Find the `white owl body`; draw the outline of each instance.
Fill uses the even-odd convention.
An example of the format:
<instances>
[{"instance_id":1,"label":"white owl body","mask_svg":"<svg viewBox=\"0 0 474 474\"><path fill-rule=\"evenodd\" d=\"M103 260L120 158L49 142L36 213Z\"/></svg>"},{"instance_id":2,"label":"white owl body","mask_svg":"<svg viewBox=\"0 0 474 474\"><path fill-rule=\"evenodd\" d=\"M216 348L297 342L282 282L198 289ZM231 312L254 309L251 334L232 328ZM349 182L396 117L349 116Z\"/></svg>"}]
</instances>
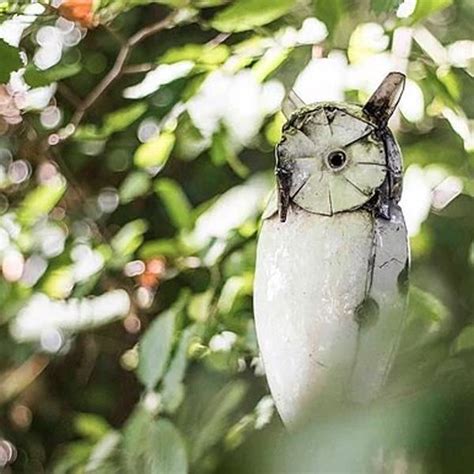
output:
<instances>
[{"instance_id":1,"label":"white owl body","mask_svg":"<svg viewBox=\"0 0 474 474\"><path fill-rule=\"evenodd\" d=\"M296 109L284 126L282 138L276 149L277 203L271 201L264 214L258 243L254 291L254 309L257 335L269 386L284 424L290 425L297 421L309 404L325 398L363 402L376 398L384 385L397 347L406 310L406 287L408 263L408 249L406 227L398 204L401 186L401 155L386 122L394 107L394 95L403 83L403 76L392 72L364 107L341 104L317 104Z\"/></svg>"},{"instance_id":2,"label":"white owl body","mask_svg":"<svg viewBox=\"0 0 474 474\"><path fill-rule=\"evenodd\" d=\"M365 296L366 282L364 277L368 274L369 259L372 247L372 219L367 211L343 213L330 217L313 214L301 210L289 214L286 223L280 223L277 215L264 221L259 238L255 282L255 301L256 329L269 385L282 419L287 423L295 419L303 406L330 382L336 393L343 393L350 377L357 348L358 324L355 318L355 310ZM327 380L329 376L337 379Z\"/></svg>"}]
</instances>

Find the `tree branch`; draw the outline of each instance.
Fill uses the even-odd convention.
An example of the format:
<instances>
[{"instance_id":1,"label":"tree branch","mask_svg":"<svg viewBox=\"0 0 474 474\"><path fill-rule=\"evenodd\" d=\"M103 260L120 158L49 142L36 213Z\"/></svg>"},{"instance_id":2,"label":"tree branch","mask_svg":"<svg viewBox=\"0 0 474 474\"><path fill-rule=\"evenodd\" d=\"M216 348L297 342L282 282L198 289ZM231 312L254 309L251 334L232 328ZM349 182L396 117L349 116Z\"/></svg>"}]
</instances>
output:
<instances>
[{"instance_id":1,"label":"tree branch","mask_svg":"<svg viewBox=\"0 0 474 474\"><path fill-rule=\"evenodd\" d=\"M153 63L143 63L141 64L132 64L128 66L125 66L122 71L122 74L137 74L149 72L154 69L157 65Z\"/></svg>"},{"instance_id":2,"label":"tree branch","mask_svg":"<svg viewBox=\"0 0 474 474\"><path fill-rule=\"evenodd\" d=\"M66 135L61 137L62 142L71 135L72 135L89 110L95 103L109 88L112 84L123 72L126 63L134 47L149 37L163 30L172 27L179 12L174 11L166 17L158 22L143 28L130 37L121 47L113 65L109 71L97 85L84 99L78 106L75 111L70 122L65 128L69 130Z\"/></svg>"},{"instance_id":3,"label":"tree branch","mask_svg":"<svg viewBox=\"0 0 474 474\"><path fill-rule=\"evenodd\" d=\"M58 82L58 91L72 106L78 108L81 104L81 99L67 86L62 82Z\"/></svg>"}]
</instances>

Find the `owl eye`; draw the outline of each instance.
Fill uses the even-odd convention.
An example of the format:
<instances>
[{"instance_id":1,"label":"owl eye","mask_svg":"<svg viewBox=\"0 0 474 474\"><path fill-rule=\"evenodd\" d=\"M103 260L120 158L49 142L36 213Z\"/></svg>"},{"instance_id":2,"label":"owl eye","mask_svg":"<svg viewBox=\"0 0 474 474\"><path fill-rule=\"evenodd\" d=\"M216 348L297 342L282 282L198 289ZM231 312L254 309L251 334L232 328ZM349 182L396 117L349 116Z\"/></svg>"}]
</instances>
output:
<instances>
[{"instance_id":1,"label":"owl eye","mask_svg":"<svg viewBox=\"0 0 474 474\"><path fill-rule=\"evenodd\" d=\"M347 159L346 154L342 151L339 150L332 152L328 155L327 160L328 165L331 169L336 171L341 169L345 166Z\"/></svg>"}]
</instances>

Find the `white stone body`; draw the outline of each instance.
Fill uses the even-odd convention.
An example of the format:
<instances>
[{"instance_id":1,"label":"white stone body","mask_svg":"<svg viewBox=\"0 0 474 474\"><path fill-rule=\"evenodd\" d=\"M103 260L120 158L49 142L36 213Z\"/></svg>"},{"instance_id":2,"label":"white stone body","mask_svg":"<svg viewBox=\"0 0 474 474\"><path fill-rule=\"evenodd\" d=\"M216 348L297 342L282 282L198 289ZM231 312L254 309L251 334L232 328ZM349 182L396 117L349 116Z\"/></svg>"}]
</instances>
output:
<instances>
[{"instance_id":1,"label":"white stone body","mask_svg":"<svg viewBox=\"0 0 474 474\"><path fill-rule=\"evenodd\" d=\"M279 412L286 426L297 422L311 404L325 398L367 403L378 396L387 378L398 343L406 311L406 289L404 284L408 265L408 249L406 228L401 211L395 199L388 201L389 215L379 216L370 203L388 177L387 171L391 165L385 154L386 148L373 132L377 127L358 110L337 105L328 107L313 107L292 118L284 128L284 135L276 156L290 172L292 179L287 185L290 205L282 223L273 200L264 214L258 243L254 292L254 309L257 335L269 386ZM343 153L343 160L331 163L334 152Z\"/></svg>"},{"instance_id":2,"label":"white stone body","mask_svg":"<svg viewBox=\"0 0 474 474\"><path fill-rule=\"evenodd\" d=\"M373 223L370 214L365 211L340 214L333 217L314 215L302 210L290 213L285 223L280 222L277 215L264 221L258 244L255 284L255 304L256 328L268 382L280 414L285 422L295 419L303 407L307 403L329 384L341 386L337 393L342 394L350 380L358 343L358 327L354 312L365 296L366 279L372 246Z\"/></svg>"}]
</instances>

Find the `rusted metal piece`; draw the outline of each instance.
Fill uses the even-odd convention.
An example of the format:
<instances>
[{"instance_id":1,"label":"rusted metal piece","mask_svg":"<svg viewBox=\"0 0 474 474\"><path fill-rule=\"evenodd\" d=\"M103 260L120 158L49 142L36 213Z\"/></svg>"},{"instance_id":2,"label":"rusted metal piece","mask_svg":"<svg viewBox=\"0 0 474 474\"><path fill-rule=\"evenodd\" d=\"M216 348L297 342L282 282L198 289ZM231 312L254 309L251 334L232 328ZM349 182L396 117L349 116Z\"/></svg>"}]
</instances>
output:
<instances>
[{"instance_id":1,"label":"rusted metal piece","mask_svg":"<svg viewBox=\"0 0 474 474\"><path fill-rule=\"evenodd\" d=\"M390 72L368 100L363 109L365 113L376 121L379 127L385 127L388 121L398 104L402 95L405 83L405 75L399 72Z\"/></svg>"}]
</instances>

